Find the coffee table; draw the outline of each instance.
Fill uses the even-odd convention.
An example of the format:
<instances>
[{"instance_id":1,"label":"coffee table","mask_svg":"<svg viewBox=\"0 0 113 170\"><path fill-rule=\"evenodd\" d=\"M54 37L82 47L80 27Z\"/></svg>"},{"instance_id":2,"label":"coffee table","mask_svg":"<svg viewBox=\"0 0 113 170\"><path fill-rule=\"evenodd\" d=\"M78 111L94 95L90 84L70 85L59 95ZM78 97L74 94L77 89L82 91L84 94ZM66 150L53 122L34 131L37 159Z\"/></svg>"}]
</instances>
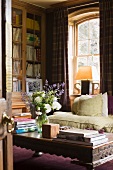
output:
<instances>
[{"instance_id":1,"label":"coffee table","mask_svg":"<svg viewBox=\"0 0 113 170\"><path fill-rule=\"evenodd\" d=\"M72 159L72 163L77 163L84 166L89 170L93 170L95 167L100 165L104 163L113 159L113 134L107 134L108 140L109 138L108 142L105 143L94 147L93 146L89 146L78 144L68 142L60 141L56 141L52 139L42 138L40 133L39 135L37 131L33 132L20 134L14 134L13 137L13 143L14 145L33 150L37 152L41 152L46 153L55 154L59 156L61 155L65 157L69 157ZM75 159L76 157L77 159L77 160Z\"/></svg>"}]
</instances>

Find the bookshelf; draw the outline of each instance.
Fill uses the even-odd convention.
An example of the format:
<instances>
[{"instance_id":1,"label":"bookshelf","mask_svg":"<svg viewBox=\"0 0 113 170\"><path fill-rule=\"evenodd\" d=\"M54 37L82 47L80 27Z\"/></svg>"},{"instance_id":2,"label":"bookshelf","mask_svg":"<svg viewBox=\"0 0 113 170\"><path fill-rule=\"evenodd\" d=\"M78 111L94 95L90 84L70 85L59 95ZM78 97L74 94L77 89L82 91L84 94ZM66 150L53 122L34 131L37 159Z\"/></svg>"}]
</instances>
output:
<instances>
[{"instance_id":1,"label":"bookshelf","mask_svg":"<svg viewBox=\"0 0 113 170\"><path fill-rule=\"evenodd\" d=\"M29 13L27 13L26 26L26 43L27 41L26 50L26 76L29 78L36 78L36 77L40 78L42 77L41 74L41 17L35 14Z\"/></svg>"},{"instance_id":2,"label":"bookshelf","mask_svg":"<svg viewBox=\"0 0 113 170\"><path fill-rule=\"evenodd\" d=\"M14 91L21 92L19 91L25 92L26 90L26 83L27 83L26 79L30 78L35 79L37 78L42 79L42 83L45 82L45 69L46 71L45 65L46 61L45 60L45 46L46 48L45 39L45 29L46 31L45 24L45 15L46 11L42 8L17 0L12 0L12 22L13 40L13 44L12 67L13 71L12 69L13 76L12 74L13 80L13 91L16 92Z\"/></svg>"},{"instance_id":3,"label":"bookshelf","mask_svg":"<svg viewBox=\"0 0 113 170\"><path fill-rule=\"evenodd\" d=\"M13 88L12 87L13 91L14 92L23 91L25 90L23 84L24 83L23 80L22 76L25 76L25 72L22 71L24 70L23 67L24 60L23 53L24 49L23 38L24 31L23 30L23 8L17 8L16 6L12 8L12 29L13 35L12 33L13 38L11 39L13 39L12 46L13 50L12 48L12 72Z\"/></svg>"}]
</instances>

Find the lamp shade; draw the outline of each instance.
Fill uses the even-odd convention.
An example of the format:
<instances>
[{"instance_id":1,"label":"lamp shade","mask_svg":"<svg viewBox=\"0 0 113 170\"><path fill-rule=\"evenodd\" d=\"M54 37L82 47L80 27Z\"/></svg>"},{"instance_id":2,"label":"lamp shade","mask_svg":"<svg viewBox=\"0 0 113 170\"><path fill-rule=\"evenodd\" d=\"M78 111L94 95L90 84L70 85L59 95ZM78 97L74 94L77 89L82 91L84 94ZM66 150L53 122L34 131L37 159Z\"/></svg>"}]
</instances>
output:
<instances>
[{"instance_id":1,"label":"lamp shade","mask_svg":"<svg viewBox=\"0 0 113 170\"><path fill-rule=\"evenodd\" d=\"M80 67L79 68L79 69L75 77L76 80L99 80L99 76L97 70L95 66L82 66Z\"/></svg>"}]
</instances>

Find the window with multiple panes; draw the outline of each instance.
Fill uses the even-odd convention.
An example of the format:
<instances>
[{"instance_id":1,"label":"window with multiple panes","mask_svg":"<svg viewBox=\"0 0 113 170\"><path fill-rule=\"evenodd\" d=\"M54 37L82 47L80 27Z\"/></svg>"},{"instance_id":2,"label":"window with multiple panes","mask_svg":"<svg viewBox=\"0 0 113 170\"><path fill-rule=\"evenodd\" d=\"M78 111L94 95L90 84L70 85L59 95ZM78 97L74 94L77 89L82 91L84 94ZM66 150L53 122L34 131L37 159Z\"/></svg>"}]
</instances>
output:
<instances>
[{"instance_id":1,"label":"window with multiple panes","mask_svg":"<svg viewBox=\"0 0 113 170\"><path fill-rule=\"evenodd\" d=\"M76 40L77 44L77 67L82 66L88 65L92 66L96 66L98 71L99 71L99 19L98 18L94 19L88 20L77 25L77 42Z\"/></svg>"},{"instance_id":2,"label":"window with multiple panes","mask_svg":"<svg viewBox=\"0 0 113 170\"><path fill-rule=\"evenodd\" d=\"M100 74L100 65L99 46L99 18L95 17L91 18L86 18L85 20L81 21L75 21L71 22L71 25L69 22L69 42L68 46L69 52L68 51L69 61L69 83L70 91L69 89L70 94L74 94L74 85L77 80L75 80L75 76L80 66L95 66L97 69L99 76Z\"/></svg>"}]
</instances>

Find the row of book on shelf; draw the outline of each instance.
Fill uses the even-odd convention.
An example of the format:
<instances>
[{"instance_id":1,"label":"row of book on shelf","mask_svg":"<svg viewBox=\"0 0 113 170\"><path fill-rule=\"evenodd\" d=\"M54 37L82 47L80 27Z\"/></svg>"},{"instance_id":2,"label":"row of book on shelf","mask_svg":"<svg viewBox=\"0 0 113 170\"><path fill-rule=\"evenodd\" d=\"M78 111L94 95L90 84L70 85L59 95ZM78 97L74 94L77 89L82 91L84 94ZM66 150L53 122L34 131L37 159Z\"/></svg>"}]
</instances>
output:
<instances>
[{"instance_id":1,"label":"row of book on shelf","mask_svg":"<svg viewBox=\"0 0 113 170\"><path fill-rule=\"evenodd\" d=\"M13 59L21 59L21 46L17 44L13 44Z\"/></svg>"},{"instance_id":2,"label":"row of book on shelf","mask_svg":"<svg viewBox=\"0 0 113 170\"><path fill-rule=\"evenodd\" d=\"M12 21L14 25L21 25L22 23L21 24L22 19L22 15L21 14L17 14L17 13L14 9L12 17Z\"/></svg>"},{"instance_id":3,"label":"row of book on shelf","mask_svg":"<svg viewBox=\"0 0 113 170\"><path fill-rule=\"evenodd\" d=\"M21 66L21 61L17 60L16 59L13 63L13 74L20 74Z\"/></svg>"},{"instance_id":4,"label":"row of book on shelf","mask_svg":"<svg viewBox=\"0 0 113 170\"><path fill-rule=\"evenodd\" d=\"M22 30L23 29L19 28L14 27L13 30L13 41L17 42L21 42L21 38Z\"/></svg>"},{"instance_id":5,"label":"row of book on shelf","mask_svg":"<svg viewBox=\"0 0 113 170\"><path fill-rule=\"evenodd\" d=\"M35 64L27 63L26 70L26 76L31 76L29 77L35 76L36 78L36 76L40 77L41 69L41 64ZM21 65L20 61L14 61L13 64L13 74L15 75L19 75L21 70Z\"/></svg>"},{"instance_id":6,"label":"row of book on shelf","mask_svg":"<svg viewBox=\"0 0 113 170\"><path fill-rule=\"evenodd\" d=\"M26 55L26 59L29 60L33 61L32 60L39 62L41 62L41 49L39 48L34 48L33 46L27 45L27 49L26 53L27 53Z\"/></svg>"},{"instance_id":7,"label":"row of book on shelf","mask_svg":"<svg viewBox=\"0 0 113 170\"><path fill-rule=\"evenodd\" d=\"M28 45L27 46L27 50L26 48L27 54L27 60L34 60L40 62L41 62L41 49L39 48L34 48L37 47L39 46L40 48L40 38L36 36L37 37L32 37L34 36L33 33L31 38L30 36L32 35L29 33L27 33L27 44L30 44ZM21 42L21 29L19 28L13 28L13 43L14 41L13 46L13 58L18 58L22 57L20 56L21 52L21 45L17 44ZM34 38L35 40L35 45L34 42ZM34 47L33 45L34 43Z\"/></svg>"},{"instance_id":8,"label":"row of book on shelf","mask_svg":"<svg viewBox=\"0 0 113 170\"><path fill-rule=\"evenodd\" d=\"M13 92L17 92L22 90L21 89L22 84L21 80L17 79L19 78L13 77Z\"/></svg>"},{"instance_id":9,"label":"row of book on shelf","mask_svg":"<svg viewBox=\"0 0 113 170\"><path fill-rule=\"evenodd\" d=\"M27 25L26 25L28 29L34 29L38 31L40 31L40 25L38 20L34 20L30 18L27 18Z\"/></svg>"},{"instance_id":10,"label":"row of book on shelf","mask_svg":"<svg viewBox=\"0 0 113 170\"><path fill-rule=\"evenodd\" d=\"M107 142L108 140L108 139L105 133L99 133L98 131L94 130L78 129L77 129L73 128L75 129L71 129L61 130L60 129L59 134L57 134L57 137L52 140L59 141L68 142L78 144L93 146L96 146Z\"/></svg>"},{"instance_id":11,"label":"row of book on shelf","mask_svg":"<svg viewBox=\"0 0 113 170\"><path fill-rule=\"evenodd\" d=\"M27 17L27 22L26 20L27 23L26 24L27 28L32 29L38 30L39 32L40 28L40 25L38 20L35 20ZM14 9L12 17L12 21L14 25L21 25L22 23L21 24L22 20L22 14L18 14Z\"/></svg>"},{"instance_id":12,"label":"row of book on shelf","mask_svg":"<svg viewBox=\"0 0 113 170\"><path fill-rule=\"evenodd\" d=\"M38 77L36 76L40 77L41 69L41 65L39 64L35 64L27 63L26 72L26 76L32 77L33 76Z\"/></svg>"},{"instance_id":13,"label":"row of book on shelf","mask_svg":"<svg viewBox=\"0 0 113 170\"><path fill-rule=\"evenodd\" d=\"M36 47L41 45L40 42L40 37L35 34L30 33L26 33L26 40L27 44L32 45L34 45ZM22 30L23 29L19 28L14 27L13 30L13 41L16 42L21 42L22 34Z\"/></svg>"}]
</instances>

